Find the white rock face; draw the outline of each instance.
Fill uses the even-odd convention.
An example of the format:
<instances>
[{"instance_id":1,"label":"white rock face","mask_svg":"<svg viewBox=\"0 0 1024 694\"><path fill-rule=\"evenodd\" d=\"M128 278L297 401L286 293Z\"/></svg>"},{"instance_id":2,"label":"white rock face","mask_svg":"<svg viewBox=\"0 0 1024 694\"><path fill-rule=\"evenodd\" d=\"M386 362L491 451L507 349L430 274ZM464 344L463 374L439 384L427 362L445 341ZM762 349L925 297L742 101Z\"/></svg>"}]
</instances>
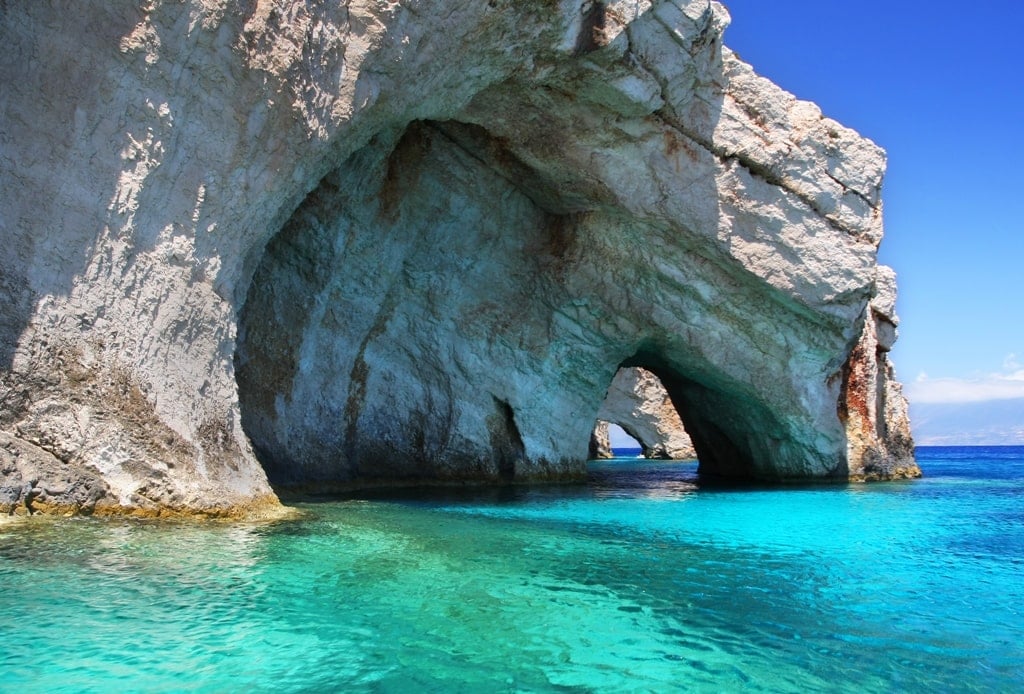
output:
<instances>
[{"instance_id":1,"label":"white rock face","mask_svg":"<svg viewBox=\"0 0 1024 694\"><path fill-rule=\"evenodd\" d=\"M608 423L617 424L641 445L644 457L654 459L684 460L696 457L696 452L676 409L669 395L655 374L642 368L634 367L620 369L613 379L598 413L598 423L592 436L590 458L613 458L608 433Z\"/></svg>"},{"instance_id":2,"label":"white rock face","mask_svg":"<svg viewBox=\"0 0 1024 694\"><path fill-rule=\"evenodd\" d=\"M4 5L0 26L0 348L0 503L11 509L229 513L276 504L269 482L326 485L370 478L545 479L580 476L600 400L619 366L642 366L658 374L679 408L707 471L759 478L865 478L916 474L898 390L884 352L895 336L888 275L878 273L884 152L758 76L720 44L727 12L708 2L412 2L324 4L258 0L241 9L215 0L63 3L41 0ZM89 487L84 495L47 480L55 476Z\"/></svg>"}]
</instances>

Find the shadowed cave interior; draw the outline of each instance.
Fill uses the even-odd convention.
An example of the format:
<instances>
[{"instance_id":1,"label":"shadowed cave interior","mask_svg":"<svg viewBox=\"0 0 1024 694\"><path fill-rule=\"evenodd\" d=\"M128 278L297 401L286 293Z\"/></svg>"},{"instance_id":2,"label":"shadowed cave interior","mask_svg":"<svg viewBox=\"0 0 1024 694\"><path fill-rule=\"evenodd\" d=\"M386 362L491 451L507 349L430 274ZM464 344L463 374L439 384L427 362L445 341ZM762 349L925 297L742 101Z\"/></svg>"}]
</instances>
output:
<instances>
[{"instance_id":1,"label":"shadowed cave interior","mask_svg":"<svg viewBox=\"0 0 1024 694\"><path fill-rule=\"evenodd\" d=\"M678 335L669 335L644 311L626 309L648 305L635 269L649 263L642 250L645 236L660 233L623 213L595 181L561 181L511 150L506 141L471 123L415 121L402 130L383 132L320 183L266 247L254 275L241 316L235 361L243 425L272 484L278 488L346 486L363 482L546 481L583 479L596 415L612 377L621 366L642 366L659 376L691 435L704 474L763 478L760 464L778 443L760 432L782 430L765 406L743 393L744 386L712 367Z\"/></svg>"}]
</instances>

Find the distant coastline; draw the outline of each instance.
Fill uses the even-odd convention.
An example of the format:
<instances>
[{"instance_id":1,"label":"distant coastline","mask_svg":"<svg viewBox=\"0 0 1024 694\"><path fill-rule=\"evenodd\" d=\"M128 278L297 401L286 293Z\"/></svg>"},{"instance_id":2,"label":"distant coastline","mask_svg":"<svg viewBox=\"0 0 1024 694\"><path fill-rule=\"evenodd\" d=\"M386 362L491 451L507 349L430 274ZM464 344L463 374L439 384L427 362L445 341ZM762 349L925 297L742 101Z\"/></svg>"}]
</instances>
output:
<instances>
[{"instance_id":1,"label":"distant coastline","mask_svg":"<svg viewBox=\"0 0 1024 694\"><path fill-rule=\"evenodd\" d=\"M990 449L994 452L1016 452L1024 449L1024 443L1010 444L997 443L949 444L939 444L928 443L915 446L915 450L926 453L930 453L944 450L948 451L962 449L977 452L978 449ZM642 457L642 449L638 447L613 447L612 451L615 459L630 459Z\"/></svg>"},{"instance_id":2,"label":"distant coastline","mask_svg":"<svg viewBox=\"0 0 1024 694\"><path fill-rule=\"evenodd\" d=\"M1005 444L1000 443L996 444L923 444L915 446L915 450L924 450L929 451L937 449L1024 449L1024 444Z\"/></svg>"},{"instance_id":3,"label":"distant coastline","mask_svg":"<svg viewBox=\"0 0 1024 694\"><path fill-rule=\"evenodd\" d=\"M910 401L911 427L916 444L926 446L1024 446L1024 398L961 403L925 403Z\"/></svg>"}]
</instances>

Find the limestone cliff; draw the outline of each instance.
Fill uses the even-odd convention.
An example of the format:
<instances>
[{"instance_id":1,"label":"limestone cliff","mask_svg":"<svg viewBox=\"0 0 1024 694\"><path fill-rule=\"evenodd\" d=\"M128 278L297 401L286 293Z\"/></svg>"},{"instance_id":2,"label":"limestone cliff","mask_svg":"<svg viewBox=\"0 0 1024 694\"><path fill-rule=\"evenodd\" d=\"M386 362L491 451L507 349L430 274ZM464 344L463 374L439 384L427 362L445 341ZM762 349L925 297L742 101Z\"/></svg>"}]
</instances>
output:
<instances>
[{"instance_id":1,"label":"limestone cliff","mask_svg":"<svg viewBox=\"0 0 1024 694\"><path fill-rule=\"evenodd\" d=\"M607 428L609 423L615 423L640 444L644 457L652 459L690 459L696 457L695 450L676 409L667 392L656 375L645 369L635 367L620 369L611 382L598 414L598 423L592 435L589 458L613 458Z\"/></svg>"},{"instance_id":2,"label":"limestone cliff","mask_svg":"<svg viewBox=\"0 0 1024 694\"><path fill-rule=\"evenodd\" d=\"M879 148L758 76L721 45L728 14L719 4L702 1L467 0L323 3L259 0L233 5L214 0L63 2L0 2L0 471L0 505L7 509L227 513L276 503L267 476L280 484L326 484L365 479L558 479L579 477L602 396L620 366L642 366L659 375L691 434L704 472L758 478L870 478L915 474L901 396L885 354L896 322L889 305L890 276L877 267L884 154Z\"/></svg>"}]
</instances>

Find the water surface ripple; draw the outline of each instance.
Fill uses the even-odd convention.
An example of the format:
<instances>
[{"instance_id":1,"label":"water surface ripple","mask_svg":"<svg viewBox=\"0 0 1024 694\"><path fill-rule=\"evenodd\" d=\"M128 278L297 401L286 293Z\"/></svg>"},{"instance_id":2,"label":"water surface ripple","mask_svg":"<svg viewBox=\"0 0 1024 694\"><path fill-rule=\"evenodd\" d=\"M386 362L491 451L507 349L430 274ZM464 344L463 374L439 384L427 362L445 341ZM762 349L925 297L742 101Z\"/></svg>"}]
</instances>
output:
<instances>
[{"instance_id":1,"label":"water surface ripple","mask_svg":"<svg viewBox=\"0 0 1024 694\"><path fill-rule=\"evenodd\" d=\"M1024 448L931 449L918 452L925 479L914 482L794 489L714 489L699 486L692 465L620 460L593 464L591 483L586 486L376 493L359 498L302 504L305 519L269 524L203 525L73 519L0 525L0 690L100 692L115 690L178 691L597 691L902 692L1024 690Z\"/></svg>"}]
</instances>

